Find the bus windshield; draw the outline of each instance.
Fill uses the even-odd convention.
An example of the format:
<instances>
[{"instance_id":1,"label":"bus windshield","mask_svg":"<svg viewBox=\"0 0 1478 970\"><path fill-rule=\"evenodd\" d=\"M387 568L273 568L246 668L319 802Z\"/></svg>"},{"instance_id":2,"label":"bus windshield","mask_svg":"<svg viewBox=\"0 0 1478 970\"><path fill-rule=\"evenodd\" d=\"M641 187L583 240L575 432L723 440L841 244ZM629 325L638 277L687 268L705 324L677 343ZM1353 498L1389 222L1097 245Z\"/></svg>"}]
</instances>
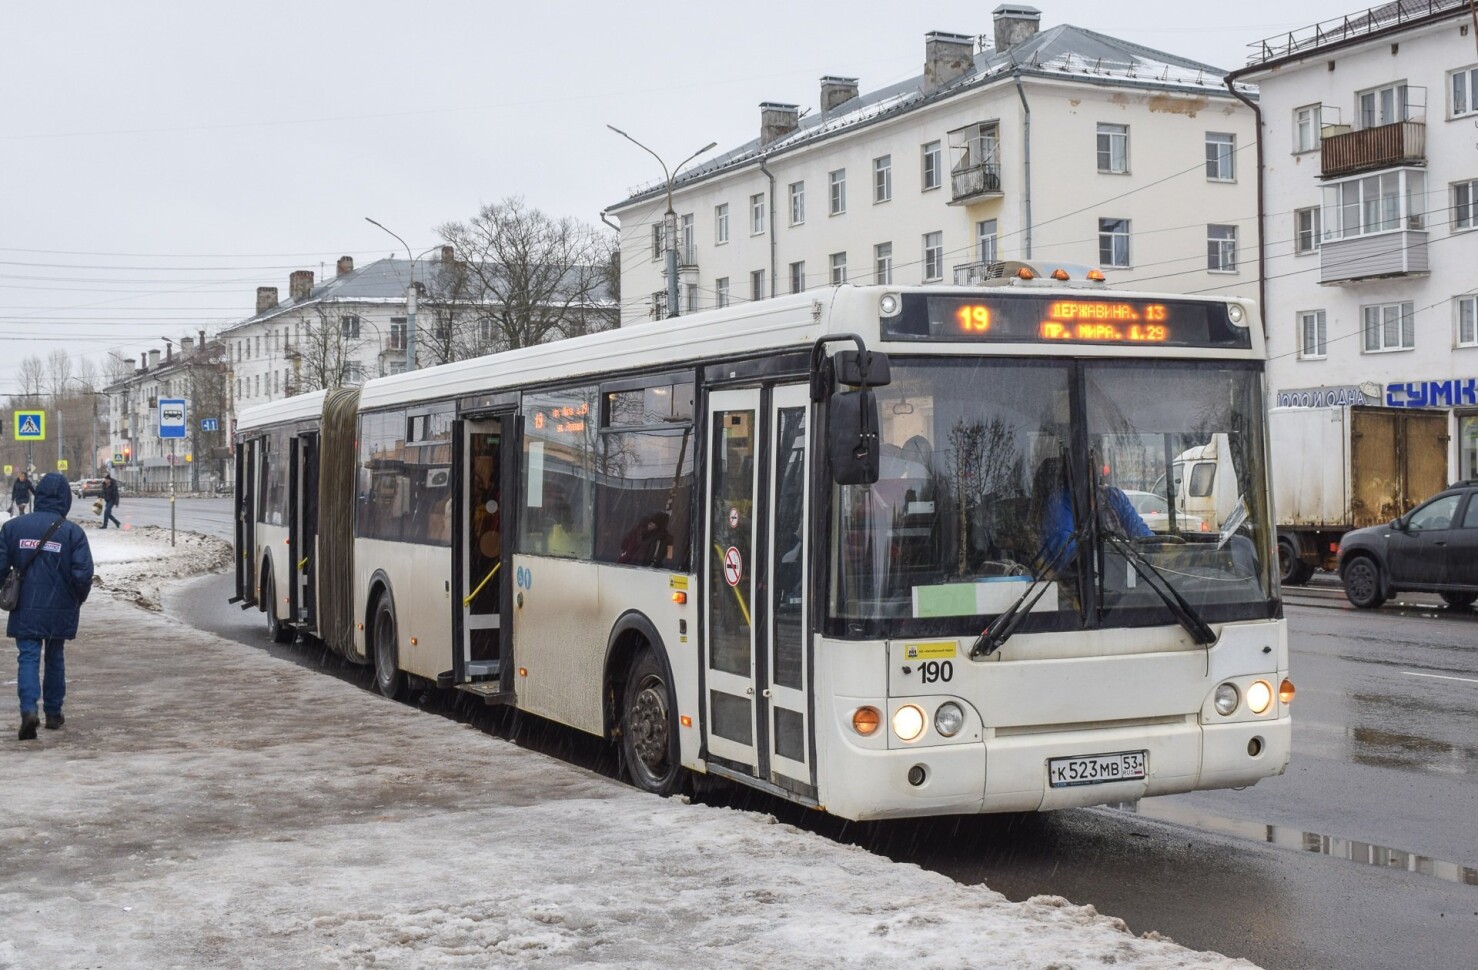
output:
<instances>
[{"instance_id":1,"label":"bus windshield","mask_svg":"<svg viewBox=\"0 0 1478 970\"><path fill-rule=\"evenodd\" d=\"M1174 624L1170 608L1143 576L1151 566L1208 622L1271 616L1276 607L1267 552L1271 545L1264 447L1261 435L1262 379L1256 366L1180 361L965 359L894 359L892 384L877 390L882 428L881 475L876 485L833 487L828 598L830 624L858 635L978 633L982 621L1009 609L1035 581L1048 586L1021 627L1024 631ZM1211 466L1193 490L1182 470L1197 462Z\"/></svg>"}]
</instances>

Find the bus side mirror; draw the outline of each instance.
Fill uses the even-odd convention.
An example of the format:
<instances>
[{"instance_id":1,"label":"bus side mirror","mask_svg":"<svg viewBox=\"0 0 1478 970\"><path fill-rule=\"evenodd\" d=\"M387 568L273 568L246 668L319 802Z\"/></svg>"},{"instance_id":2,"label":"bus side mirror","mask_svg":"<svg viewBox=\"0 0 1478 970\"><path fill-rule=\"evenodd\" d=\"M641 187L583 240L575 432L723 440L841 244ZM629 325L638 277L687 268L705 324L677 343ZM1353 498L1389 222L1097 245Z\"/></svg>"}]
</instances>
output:
<instances>
[{"instance_id":1,"label":"bus side mirror","mask_svg":"<svg viewBox=\"0 0 1478 970\"><path fill-rule=\"evenodd\" d=\"M839 485L872 484L877 482L880 474L879 430L879 416L876 398L870 389L833 392L827 404L827 449L834 482Z\"/></svg>"}]
</instances>

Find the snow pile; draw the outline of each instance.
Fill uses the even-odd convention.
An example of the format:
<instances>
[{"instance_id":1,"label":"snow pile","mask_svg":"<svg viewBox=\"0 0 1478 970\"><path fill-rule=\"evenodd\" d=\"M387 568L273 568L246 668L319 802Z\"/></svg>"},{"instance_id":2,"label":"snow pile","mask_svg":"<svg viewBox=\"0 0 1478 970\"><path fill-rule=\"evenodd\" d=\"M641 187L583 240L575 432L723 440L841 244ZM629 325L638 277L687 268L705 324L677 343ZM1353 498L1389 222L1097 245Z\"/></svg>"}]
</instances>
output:
<instances>
[{"instance_id":1,"label":"snow pile","mask_svg":"<svg viewBox=\"0 0 1478 970\"><path fill-rule=\"evenodd\" d=\"M1117 920L1051 896L1014 904L999 894L797 830L764 815L656 798L440 717L431 717L311 669L180 626L160 615L104 598L85 606L82 637L68 649L70 684L67 727L26 745L0 738L4 772L0 838L0 968L106 967L121 970L167 967L572 967L595 963L624 967L829 967L1248 968L1247 962L1188 950L1151 934L1137 939ZM116 591L125 588L118 544L138 545L140 574L161 578L195 554L159 557L157 540L138 531L98 542Z\"/></svg>"},{"instance_id":2,"label":"snow pile","mask_svg":"<svg viewBox=\"0 0 1478 970\"><path fill-rule=\"evenodd\" d=\"M94 586L112 593L116 597L156 612L161 610L161 595L164 588L182 579L227 568L232 564L233 553L231 545L219 539L177 530L174 546L170 542L170 530L152 526L106 529L91 527L86 528L95 567Z\"/></svg>"}]
</instances>

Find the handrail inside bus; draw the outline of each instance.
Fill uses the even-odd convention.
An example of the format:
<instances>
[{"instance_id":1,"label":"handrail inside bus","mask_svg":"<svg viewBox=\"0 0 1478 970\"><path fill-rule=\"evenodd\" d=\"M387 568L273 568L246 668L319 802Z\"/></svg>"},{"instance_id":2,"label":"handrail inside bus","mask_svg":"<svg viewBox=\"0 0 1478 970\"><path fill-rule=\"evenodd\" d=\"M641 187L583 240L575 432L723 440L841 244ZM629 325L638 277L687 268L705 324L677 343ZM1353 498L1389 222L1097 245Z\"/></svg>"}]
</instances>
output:
<instances>
[{"instance_id":1,"label":"handrail inside bus","mask_svg":"<svg viewBox=\"0 0 1478 970\"><path fill-rule=\"evenodd\" d=\"M472 601L482 590L498 571L501 565L501 560L499 560L490 571L471 593L464 597L463 604L464 608L470 605Z\"/></svg>"}]
</instances>

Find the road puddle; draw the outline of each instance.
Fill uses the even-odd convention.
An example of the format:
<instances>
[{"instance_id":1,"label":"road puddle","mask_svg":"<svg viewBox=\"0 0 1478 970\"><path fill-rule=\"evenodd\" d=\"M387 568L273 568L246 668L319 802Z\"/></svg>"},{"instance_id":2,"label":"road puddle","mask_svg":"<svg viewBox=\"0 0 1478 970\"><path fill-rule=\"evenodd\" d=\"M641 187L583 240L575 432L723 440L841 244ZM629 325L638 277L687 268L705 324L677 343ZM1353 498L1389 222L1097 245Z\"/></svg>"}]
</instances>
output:
<instances>
[{"instance_id":1,"label":"road puddle","mask_svg":"<svg viewBox=\"0 0 1478 970\"><path fill-rule=\"evenodd\" d=\"M1366 865L1402 870L1462 885L1478 886L1478 869L1427 857L1394 848L1291 828L1222 817L1175 805L1153 802L1115 803L1105 807L1159 820L1299 851L1311 852Z\"/></svg>"}]
</instances>

